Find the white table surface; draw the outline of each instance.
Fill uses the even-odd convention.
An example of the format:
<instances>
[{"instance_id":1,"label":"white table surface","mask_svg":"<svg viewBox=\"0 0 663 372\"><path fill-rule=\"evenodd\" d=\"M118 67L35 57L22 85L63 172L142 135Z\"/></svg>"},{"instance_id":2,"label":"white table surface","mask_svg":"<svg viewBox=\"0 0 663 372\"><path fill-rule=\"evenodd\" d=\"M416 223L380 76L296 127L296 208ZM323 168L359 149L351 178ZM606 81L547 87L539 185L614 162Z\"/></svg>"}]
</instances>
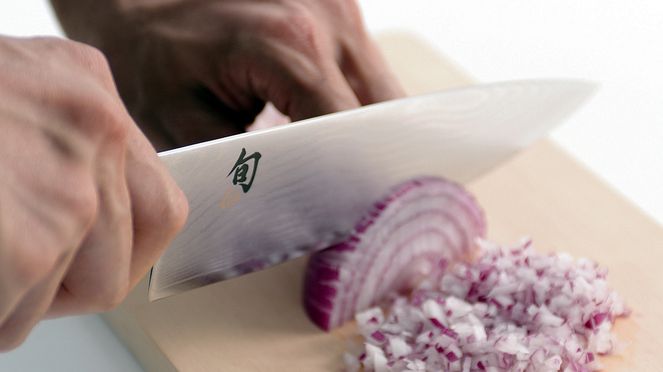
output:
<instances>
[{"instance_id":1,"label":"white table surface","mask_svg":"<svg viewBox=\"0 0 663 372\"><path fill-rule=\"evenodd\" d=\"M471 0L450 2L441 0L360 0L367 24L372 31L399 29L410 31L424 37L482 81L540 77L571 77L591 79L601 83L602 88L592 102L552 135L555 140L661 224L663 219L663 71L663 2L656 0L611 1L607 0L503 0L481 1ZM46 321L37 326L24 345L12 352L0 355L0 371L114 371L133 372L142 370L97 315ZM19 35L62 35L45 0L33 1L3 1L0 5L0 34Z\"/></svg>"}]
</instances>

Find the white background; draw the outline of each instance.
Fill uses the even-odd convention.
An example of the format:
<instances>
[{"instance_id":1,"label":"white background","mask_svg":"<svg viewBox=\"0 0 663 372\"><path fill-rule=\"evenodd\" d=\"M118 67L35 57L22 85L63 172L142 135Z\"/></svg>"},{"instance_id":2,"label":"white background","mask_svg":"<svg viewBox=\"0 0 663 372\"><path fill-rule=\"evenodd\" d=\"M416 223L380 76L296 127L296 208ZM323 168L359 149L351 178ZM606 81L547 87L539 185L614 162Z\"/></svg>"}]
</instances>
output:
<instances>
[{"instance_id":1,"label":"white background","mask_svg":"<svg viewBox=\"0 0 663 372\"><path fill-rule=\"evenodd\" d=\"M553 134L554 139L659 222L663 224L663 155L663 22L663 2L655 0L610 1L604 0L494 0L490 1L396 0L361 0L368 27L374 31L398 28L414 32L428 40L482 81L490 81L538 77L571 77L591 79L601 83L602 89L589 105ZM49 321L41 323L23 346L16 351L0 356L0 371L141 371L136 364L96 315ZM14 35L61 34L45 1L3 1L0 5L0 33Z\"/></svg>"}]
</instances>

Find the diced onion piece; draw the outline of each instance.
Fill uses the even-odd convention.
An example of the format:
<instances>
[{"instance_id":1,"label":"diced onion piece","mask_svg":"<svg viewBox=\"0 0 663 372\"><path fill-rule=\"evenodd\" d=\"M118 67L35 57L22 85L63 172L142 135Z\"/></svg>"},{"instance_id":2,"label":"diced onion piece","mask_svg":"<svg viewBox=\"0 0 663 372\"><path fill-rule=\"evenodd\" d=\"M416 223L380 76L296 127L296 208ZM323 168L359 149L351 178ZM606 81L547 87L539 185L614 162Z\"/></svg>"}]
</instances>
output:
<instances>
[{"instance_id":1,"label":"diced onion piece","mask_svg":"<svg viewBox=\"0 0 663 372\"><path fill-rule=\"evenodd\" d=\"M379 369L374 368L375 362L363 363L357 359L348 365L351 369L355 362L360 363L366 371L460 371L464 372L513 371L595 371L601 368L596 354L614 353L617 342L610 330L615 319L627 315L628 311L624 303L616 293L608 289L605 270L587 260L575 260L567 255L546 255L534 252L529 241L523 241L512 250L482 241L479 258L471 264L462 263L454 266L438 280L438 285L416 290L408 297L393 297L386 317L379 308L369 309L357 315L358 325L361 333L383 331L389 334L389 344L366 338L366 354L380 355L385 358ZM364 320L369 318L380 321L372 323Z\"/></svg>"}]
</instances>

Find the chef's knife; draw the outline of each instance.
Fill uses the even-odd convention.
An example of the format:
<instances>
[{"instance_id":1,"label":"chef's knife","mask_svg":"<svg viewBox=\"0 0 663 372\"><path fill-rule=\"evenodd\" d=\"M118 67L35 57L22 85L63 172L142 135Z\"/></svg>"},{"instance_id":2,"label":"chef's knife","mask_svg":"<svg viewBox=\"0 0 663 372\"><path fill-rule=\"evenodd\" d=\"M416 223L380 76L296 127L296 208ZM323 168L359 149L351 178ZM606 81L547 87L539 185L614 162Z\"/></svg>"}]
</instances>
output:
<instances>
[{"instance_id":1,"label":"chef's knife","mask_svg":"<svg viewBox=\"0 0 663 372\"><path fill-rule=\"evenodd\" d=\"M422 175L436 175L465 183L489 170L545 134L584 102L594 90L594 84L573 80L531 80L479 85L386 102L306 120L275 128L237 135L164 152L160 156L189 200L190 214L186 225L154 267L150 277L149 298L153 300L267 267L328 246L346 235L371 204L397 183Z\"/></svg>"}]
</instances>

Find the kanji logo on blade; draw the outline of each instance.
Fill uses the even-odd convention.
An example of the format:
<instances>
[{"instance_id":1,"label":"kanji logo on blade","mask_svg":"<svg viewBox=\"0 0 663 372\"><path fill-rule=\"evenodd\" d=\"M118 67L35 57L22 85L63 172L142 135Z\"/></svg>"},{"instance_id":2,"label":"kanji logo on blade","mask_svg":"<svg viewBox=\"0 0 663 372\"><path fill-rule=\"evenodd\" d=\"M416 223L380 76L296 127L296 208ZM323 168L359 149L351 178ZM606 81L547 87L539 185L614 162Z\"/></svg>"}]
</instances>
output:
<instances>
[{"instance_id":1,"label":"kanji logo on blade","mask_svg":"<svg viewBox=\"0 0 663 372\"><path fill-rule=\"evenodd\" d=\"M233 185L240 185L244 193L247 193L250 189L254 180L261 155L258 151L248 156L245 148L243 148L238 158L230 172L228 173L227 177L233 174L233 178L232 181Z\"/></svg>"}]
</instances>

